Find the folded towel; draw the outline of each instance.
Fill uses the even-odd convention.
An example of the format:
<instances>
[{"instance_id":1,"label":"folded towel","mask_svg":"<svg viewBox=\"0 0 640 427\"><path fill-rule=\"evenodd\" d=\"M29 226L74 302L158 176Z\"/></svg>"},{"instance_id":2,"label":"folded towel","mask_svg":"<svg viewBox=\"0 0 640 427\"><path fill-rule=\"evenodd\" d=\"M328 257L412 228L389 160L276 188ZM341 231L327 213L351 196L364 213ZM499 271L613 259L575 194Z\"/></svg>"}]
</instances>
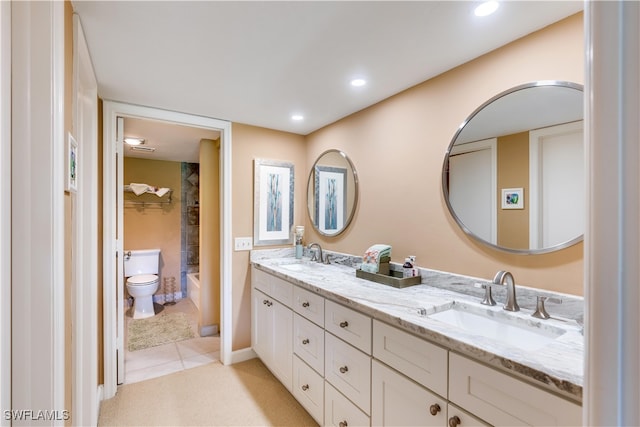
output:
<instances>
[{"instance_id":1,"label":"folded towel","mask_svg":"<svg viewBox=\"0 0 640 427\"><path fill-rule=\"evenodd\" d=\"M138 196L148 191L150 186L146 184L138 183L131 183L129 186L132 191Z\"/></svg>"},{"instance_id":2,"label":"folded towel","mask_svg":"<svg viewBox=\"0 0 640 427\"><path fill-rule=\"evenodd\" d=\"M361 270L366 271L372 273L378 273L379 271L381 258L390 258L391 252L391 246L383 244L376 244L367 249L363 257L363 263L361 266Z\"/></svg>"},{"instance_id":3,"label":"folded towel","mask_svg":"<svg viewBox=\"0 0 640 427\"><path fill-rule=\"evenodd\" d=\"M160 188L156 190L155 193L158 197L162 197L163 196L168 192L171 190L168 188Z\"/></svg>"}]
</instances>

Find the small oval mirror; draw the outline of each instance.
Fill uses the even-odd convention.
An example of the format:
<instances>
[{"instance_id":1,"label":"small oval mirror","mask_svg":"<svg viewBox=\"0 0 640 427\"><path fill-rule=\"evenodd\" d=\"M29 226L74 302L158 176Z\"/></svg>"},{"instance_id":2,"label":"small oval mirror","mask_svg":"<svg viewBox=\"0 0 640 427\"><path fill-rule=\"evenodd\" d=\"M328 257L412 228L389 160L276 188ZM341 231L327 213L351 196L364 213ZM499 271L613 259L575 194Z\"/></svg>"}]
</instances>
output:
<instances>
[{"instance_id":1,"label":"small oval mirror","mask_svg":"<svg viewBox=\"0 0 640 427\"><path fill-rule=\"evenodd\" d=\"M330 149L321 154L316 161L309 174L307 197L308 213L312 223L317 232L325 236L337 236L345 230L353 218L356 208L358 197L358 180L356 171L351 161L344 152L336 149Z\"/></svg>"},{"instance_id":2,"label":"small oval mirror","mask_svg":"<svg viewBox=\"0 0 640 427\"><path fill-rule=\"evenodd\" d=\"M544 253L568 247L582 240L585 221L585 196L583 122L583 91L581 85L569 82L541 81L515 87L497 95L476 109L461 125L451 141L444 160L442 182L444 197L450 212L463 231L475 239L491 247L513 253L527 254Z\"/></svg>"}]
</instances>

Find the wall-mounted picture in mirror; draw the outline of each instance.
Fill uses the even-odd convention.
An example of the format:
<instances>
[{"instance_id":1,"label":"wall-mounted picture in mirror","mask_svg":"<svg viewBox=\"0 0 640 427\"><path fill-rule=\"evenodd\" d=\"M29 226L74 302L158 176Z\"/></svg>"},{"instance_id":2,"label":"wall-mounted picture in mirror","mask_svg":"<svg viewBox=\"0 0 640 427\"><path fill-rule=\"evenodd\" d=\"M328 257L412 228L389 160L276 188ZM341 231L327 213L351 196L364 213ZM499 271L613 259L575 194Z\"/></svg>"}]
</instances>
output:
<instances>
[{"instance_id":1,"label":"wall-mounted picture in mirror","mask_svg":"<svg viewBox=\"0 0 640 427\"><path fill-rule=\"evenodd\" d=\"M316 189L315 195L316 217L316 223L321 231L329 235L334 234L343 229L344 225L346 204L346 183L347 168L343 168L328 166L316 165L315 169Z\"/></svg>"},{"instance_id":2,"label":"wall-mounted picture in mirror","mask_svg":"<svg viewBox=\"0 0 640 427\"><path fill-rule=\"evenodd\" d=\"M321 154L316 161L310 171L307 190L307 205L309 217L315 230L323 236L336 236L343 232L348 226L354 215L358 198L358 181L356 171L350 159L341 150L331 149Z\"/></svg>"},{"instance_id":3,"label":"wall-mounted picture in mirror","mask_svg":"<svg viewBox=\"0 0 640 427\"><path fill-rule=\"evenodd\" d=\"M293 225L294 189L294 165L290 163L272 160L254 159L254 245L258 246L263 245L287 244L292 242L291 230Z\"/></svg>"},{"instance_id":4,"label":"wall-mounted picture in mirror","mask_svg":"<svg viewBox=\"0 0 640 427\"><path fill-rule=\"evenodd\" d=\"M539 81L518 86L500 93L478 107L460 126L451 141L444 160L442 175L442 187L447 207L460 228L471 237L491 247L508 252L522 254L546 253L568 247L582 240L585 221L585 202L583 112L584 97L581 85L569 82L551 81Z\"/></svg>"}]
</instances>

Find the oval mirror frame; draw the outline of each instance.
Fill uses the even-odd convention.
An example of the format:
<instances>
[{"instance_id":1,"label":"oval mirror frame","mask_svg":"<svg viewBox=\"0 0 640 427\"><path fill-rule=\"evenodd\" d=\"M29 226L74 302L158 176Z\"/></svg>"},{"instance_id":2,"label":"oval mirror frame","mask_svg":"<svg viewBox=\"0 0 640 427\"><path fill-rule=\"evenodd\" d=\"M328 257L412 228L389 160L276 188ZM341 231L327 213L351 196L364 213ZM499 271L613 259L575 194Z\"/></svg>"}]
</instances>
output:
<instances>
[{"instance_id":1,"label":"oval mirror frame","mask_svg":"<svg viewBox=\"0 0 640 427\"><path fill-rule=\"evenodd\" d=\"M322 153L316 160L309 174L307 190L307 209L310 220L314 228L319 234L329 237L337 236L344 232L350 224L354 216L358 201L358 176L354 165L345 153L337 149L329 149ZM326 197L319 197L323 193L334 202L326 203Z\"/></svg>"},{"instance_id":2,"label":"oval mirror frame","mask_svg":"<svg viewBox=\"0 0 640 427\"><path fill-rule=\"evenodd\" d=\"M533 249L515 248L503 246L492 243L481 237L467 227L455 211L450 200L449 183L450 157L459 138L464 142L466 137L464 132L470 130L470 123L482 113L484 109L498 101L503 99L508 96L526 90L537 88L542 88L557 87L579 91L582 98L582 102L579 109L579 117L574 121L583 120L583 107L584 103L583 92L583 86L576 83L564 81L538 81L520 85L506 90L493 97L485 102L469 115L467 119L463 121L454 135L446 151L442 171L442 189L445 202L450 213L463 232L475 240L491 248L504 252L515 254L529 255L536 254L543 254L560 250L576 244L582 241L584 237L584 230L576 237L548 247L537 248ZM564 119L556 123L564 123L571 122L571 119ZM530 130L538 128L534 126L527 128ZM499 135L493 135L494 138Z\"/></svg>"}]
</instances>

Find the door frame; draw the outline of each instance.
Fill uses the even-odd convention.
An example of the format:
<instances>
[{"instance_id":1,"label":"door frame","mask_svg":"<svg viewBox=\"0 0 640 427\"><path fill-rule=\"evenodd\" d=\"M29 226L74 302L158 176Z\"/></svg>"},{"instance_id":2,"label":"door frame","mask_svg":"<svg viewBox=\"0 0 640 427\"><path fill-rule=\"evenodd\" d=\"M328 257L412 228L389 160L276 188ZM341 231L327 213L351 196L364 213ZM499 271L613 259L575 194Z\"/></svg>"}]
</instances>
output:
<instances>
[{"instance_id":1,"label":"door frame","mask_svg":"<svg viewBox=\"0 0 640 427\"><path fill-rule=\"evenodd\" d=\"M118 262L122 262L122 255L115 261L121 244L115 237L118 211L118 205L122 210L122 203L118 203L117 194L123 194L117 188L115 172L115 162L122 153L118 151L116 122L118 117L130 117L171 122L177 124L221 131L220 144L221 222L221 260L220 287L221 297L220 358L222 363L226 365L232 363L232 312L232 261L231 174L231 160L232 148L231 122L207 117L105 100L103 108L103 133L104 137L103 162L103 244L104 252L103 267L104 347L104 384L103 397L107 399L114 396L117 388L118 364L117 350L125 351L117 348L117 278L115 273Z\"/></svg>"}]
</instances>

